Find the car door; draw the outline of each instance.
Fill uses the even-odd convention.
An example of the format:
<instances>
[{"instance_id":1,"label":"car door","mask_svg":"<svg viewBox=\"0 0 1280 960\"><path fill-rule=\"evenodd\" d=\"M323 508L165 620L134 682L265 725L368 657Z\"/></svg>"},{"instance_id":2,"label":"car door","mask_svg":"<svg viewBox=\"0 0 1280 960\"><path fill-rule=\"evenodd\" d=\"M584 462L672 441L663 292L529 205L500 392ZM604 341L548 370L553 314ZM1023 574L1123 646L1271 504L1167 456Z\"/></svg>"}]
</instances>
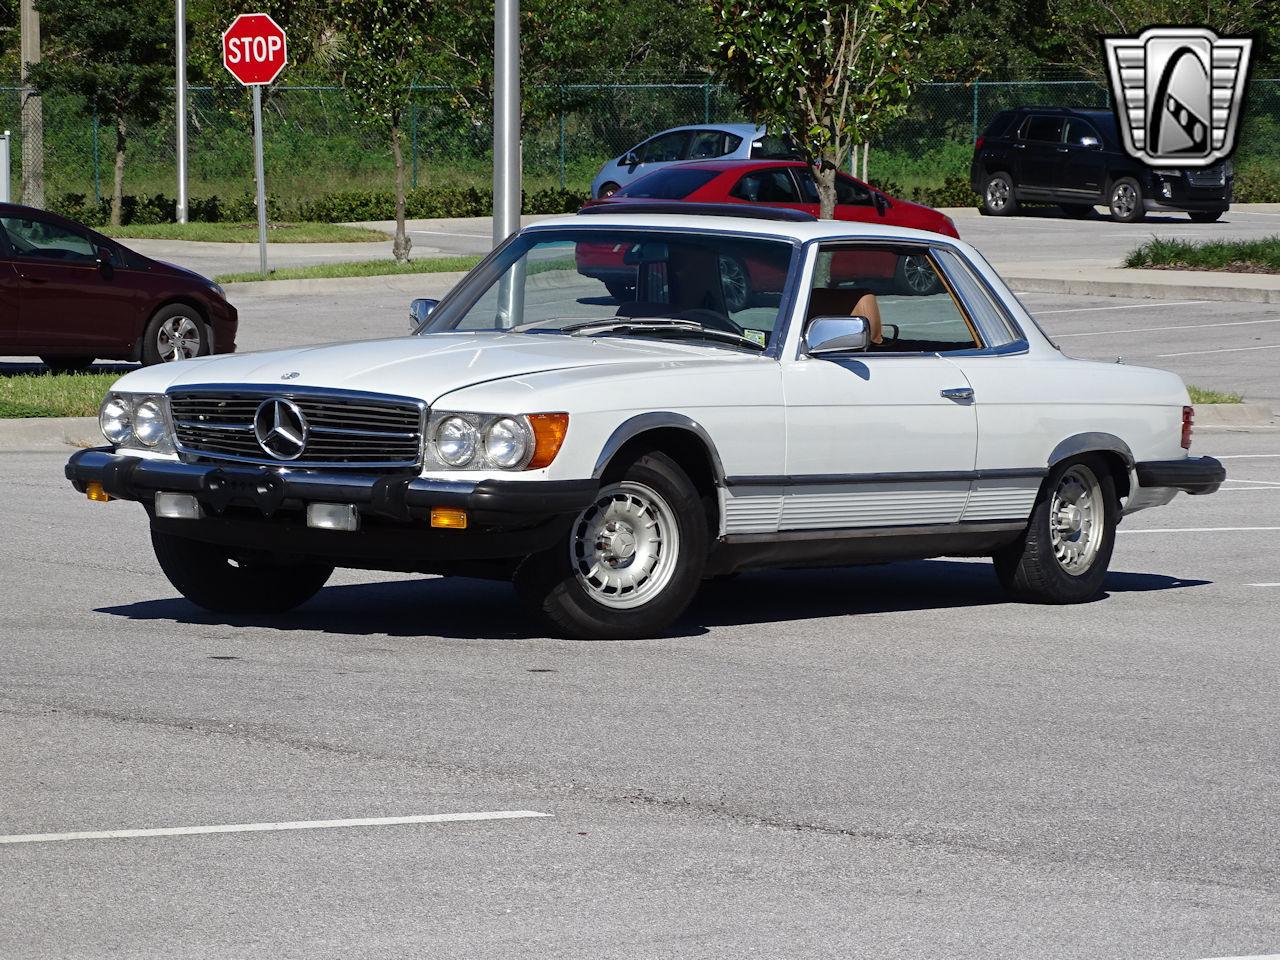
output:
<instances>
[{"instance_id":1,"label":"car door","mask_svg":"<svg viewBox=\"0 0 1280 960\"><path fill-rule=\"evenodd\" d=\"M2 227L0 227L0 351L11 353L16 352L20 345L19 332L21 328L19 285L19 277Z\"/></svg>"},{"instance_id":2,"label":"car door","mask_svg":"<svg viewBox=\"0 0 1280 960\"><path fill-rule=\"evenodd\" d=\"M89 234L51 218L33 214L0 218L11 249L21 303L19 324L15 334L19 345L33 353L82 354L98 356L121 354L130 349L140 333L142 294L129 283L125 272L100 264Z\"/></svg>"},{"instance_id":3,"label":"car door","mask_svg":"<svg viewBox=\"0 0 1280 960\"><path fill-rule=\"evenodd\" d=\"M621 159L618 165L626 170L626 183L668 163L679 162L685 158L688 149L691 133L687 130L679 130L658 135L643 143ZM635 163L627 163L628 158L634 159Z\"/></svg>"},{"instance_id":4,"label":"car door","mask_svg":"<svg viewBox=\"0 0 1280 960\"><path fill-rule=\"evenodd\" d=\"M934 296L893 298L874 279L884 256L918 256L924 251L915 245L829 243L818 249L804 315L804 324L819 316L845 316L869 310L867 299L879 311L884 327L884 341L865 350L820 357L807 355L803 345L782 366L787 429L786 478L780 482L779 529L826 529L954 523L960 521L971 487L977 444L976 418L964 373L945 353L977 345L969 323L945 286ZM865 258L870 276L834 281L829 273L833 263L853 264L859 256Z\"/></svg>"},{"instance_id":5,"label":"car door","mask_svg":"<svg viewBox=\"0 0 1280 960\"><path fill-rule=\"evenodd\" d=\"M1056 185L1057 173L1065 148L1063 141L1064 118L1060 116L1033 114L1027 118L1019 132L1019 139L1015 142L1016 170L1016 185L1019 189L1044 194L1049 194Z\"/></svg>"},{"instance_id":6,"label":"car door","mask_svg":"<svg viewBox=\"0 0 1280 960\"><path fill-rule=\"evenodd\" d=\"M1103 149L1103 141L1100 132L1086 120L1072 116L1067 121L1063 152L1058 180L1059 191L1085 198L1102 199L1105 187L1107 170Z\"/></svg>"}]
</instances>

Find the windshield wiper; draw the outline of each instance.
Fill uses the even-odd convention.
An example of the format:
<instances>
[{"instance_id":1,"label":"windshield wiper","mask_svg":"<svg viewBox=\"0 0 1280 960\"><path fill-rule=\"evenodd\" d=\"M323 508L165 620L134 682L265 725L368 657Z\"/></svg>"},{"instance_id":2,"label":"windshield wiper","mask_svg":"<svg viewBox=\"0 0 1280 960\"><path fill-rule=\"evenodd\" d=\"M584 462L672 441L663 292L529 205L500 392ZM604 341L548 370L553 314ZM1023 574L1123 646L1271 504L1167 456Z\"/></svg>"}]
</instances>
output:
<instances>
[{"instance_id":1,"label":"windshield wiper","mask_svg":"<svg viewBox=\"0 0 1280 960\"><path fill-rule=\"evenodd\" d=\"M560 332L578 336L625 334L646 335L689 336L745 346L757 351L763 351L765 346L745 336L701 324L695 321L676 318L627 318L618 317L574 323L560 327Z\"/></svg>"}]
</instances>

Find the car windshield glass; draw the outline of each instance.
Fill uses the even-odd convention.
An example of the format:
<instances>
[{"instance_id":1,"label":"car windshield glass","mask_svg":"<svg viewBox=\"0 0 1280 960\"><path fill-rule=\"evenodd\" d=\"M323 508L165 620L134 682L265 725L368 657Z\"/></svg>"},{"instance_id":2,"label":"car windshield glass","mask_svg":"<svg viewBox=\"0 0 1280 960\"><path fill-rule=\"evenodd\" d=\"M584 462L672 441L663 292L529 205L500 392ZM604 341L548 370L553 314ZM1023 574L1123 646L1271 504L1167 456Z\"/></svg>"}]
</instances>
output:
<instances>
[{"instance_id":1,"label":"car windshield glass","mask_svg":"<svg viewBox=\"0 0 1280 960\"><path fill-rule=\"evenodd\" d=\"M533 231L517 237L477 271L434 314L422 332L481 331L696 339L742 347L767 347L778 324L779 309L793 254L791 242L712 233L605 228Z\"/></svg>"},{"instance_id":2,"label":"car windshield glass","mask_svg":"<svg viewBox=\"0 0 1280 960\"><path fill-rule=\"evenodd\" d=\"M682 170L677 167L656 172L640 178L617 192L614 196L648 199L680 200L686 197L718 176L718 171L698 170Z\"/></svg>"}]
</instances>

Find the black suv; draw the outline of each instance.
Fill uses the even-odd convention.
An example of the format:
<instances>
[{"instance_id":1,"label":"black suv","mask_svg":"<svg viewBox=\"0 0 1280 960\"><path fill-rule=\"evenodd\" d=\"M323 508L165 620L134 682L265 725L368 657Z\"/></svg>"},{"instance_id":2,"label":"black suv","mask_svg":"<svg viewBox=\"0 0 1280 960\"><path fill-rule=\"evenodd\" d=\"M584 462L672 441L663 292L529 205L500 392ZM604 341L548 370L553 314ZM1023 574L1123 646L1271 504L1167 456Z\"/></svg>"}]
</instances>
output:
<instances>
[{"instance_id":1,"label":"black suv","mask_svg":"<svg viewBox=\"0 0 1280 960\"><path fill-rule=\"evenodd\" d=\"M1096 204L1107 204L1116 221L1129 223L1141 220L1149 210L1186 211L1195 222L1212 222L1230 207L1234 174L1229 161L1203 169L1156 170L1132 158L1124 150L1114 114L1106 110L1024 107L1000 112L977 139L971 169L971 188L982 197L981 213L1000 216L1015 213L1020 201L1056 203L1071 217L1088 217Z\"/></svg>"}]
</instances>

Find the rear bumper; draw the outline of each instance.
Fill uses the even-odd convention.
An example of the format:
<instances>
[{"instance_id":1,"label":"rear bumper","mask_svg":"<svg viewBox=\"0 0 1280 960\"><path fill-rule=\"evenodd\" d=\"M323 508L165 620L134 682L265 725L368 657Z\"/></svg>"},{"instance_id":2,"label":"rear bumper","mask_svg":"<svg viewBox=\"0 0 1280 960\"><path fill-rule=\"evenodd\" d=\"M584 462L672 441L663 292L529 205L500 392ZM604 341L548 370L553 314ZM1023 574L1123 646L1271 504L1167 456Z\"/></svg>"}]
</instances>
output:
<instances>
[{"instance_id":1,"label":"rear bumper","mask_svg":"<svg viewBox=\"0 0 1280 960\"><path fill-rule=\"evenodd\" d=\"M1178 490L1193 495L1204 495L1216 492L1226 478L1225 468L1217 459L1210 457L1189 457L1179 460L1138 462L1135 467L1136 479L1142 488L1165 488Z\"/></svg>"},{"instance_id":2,"label":"rear bumper","mask_svg":"<svg viewBox=\"0 0 1280 960\"><path fill-rule=\"evenodd\" d=\"M92 482L99 483L111 498L141 502L153 516L153 525L166 533L255 550L325 556L339 565L411 570L440 569L455 560L513 559L551 547L576 515L594 501L599 485L597 480L547 481L446 481L412 477L192 464L119 455L107 447L77 451L66 464L65 476L80 493ZM306 527L306 506L313 503L355 505L360 517L360 529L348 533ZM154 516L155 494L161 491L194 495L206 516L199 519L168 519ZM469 524L465 530L437 530L428 525L433 506L466 510Z\"/></svg>"}]
</instances>

